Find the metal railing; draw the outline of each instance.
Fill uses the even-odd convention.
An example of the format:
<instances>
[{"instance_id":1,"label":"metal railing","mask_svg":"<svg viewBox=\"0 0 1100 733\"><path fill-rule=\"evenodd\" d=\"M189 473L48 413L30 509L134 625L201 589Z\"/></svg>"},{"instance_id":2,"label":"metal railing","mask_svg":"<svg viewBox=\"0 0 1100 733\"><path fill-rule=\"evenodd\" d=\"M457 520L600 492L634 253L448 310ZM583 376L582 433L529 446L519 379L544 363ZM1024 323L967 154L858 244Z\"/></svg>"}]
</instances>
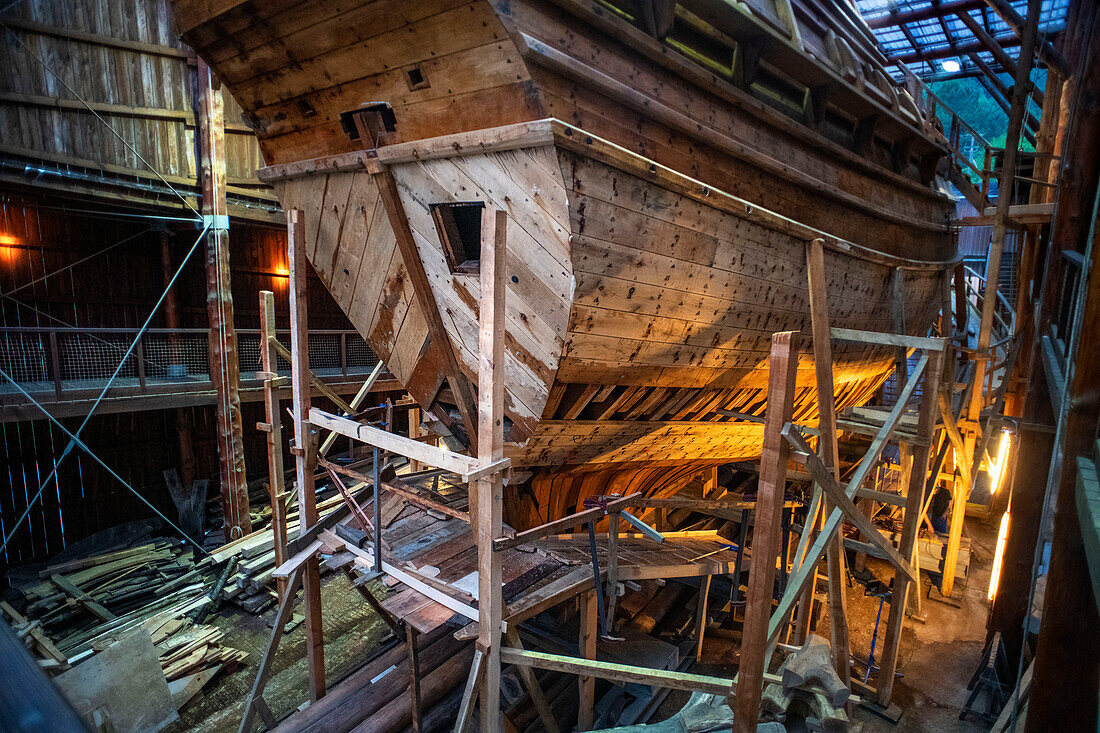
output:
<instances>
[{"instance_id":1,"label":"metal railing","mask_svg":"<svg viewBox=\"0 0 1100 733\"><path fill-rule=\"evenodd\" d=\"M58 400L91 390L102 389L139 333L137 328L100 328L0 327L0 367L24 390L31 394L46 393ZM148 329L140 337L119 371L114 386L137 388L139 393L154 387L208 388L210 384L209 329ZM378 360L362 337L354 330L318 330L310 332L308 341L310 368L321 378L369 374ZM242 382L256 379L255 373L261 370L260 357L261 334L258 329L237 329L237 359ZM16 393L15 387L6 380L0 380L0 395ZM279 372L290 374L290 364L279 358ZM289 344L289 331L278 331L277 335L284 344Z\"/></svg>"}]
</instances>

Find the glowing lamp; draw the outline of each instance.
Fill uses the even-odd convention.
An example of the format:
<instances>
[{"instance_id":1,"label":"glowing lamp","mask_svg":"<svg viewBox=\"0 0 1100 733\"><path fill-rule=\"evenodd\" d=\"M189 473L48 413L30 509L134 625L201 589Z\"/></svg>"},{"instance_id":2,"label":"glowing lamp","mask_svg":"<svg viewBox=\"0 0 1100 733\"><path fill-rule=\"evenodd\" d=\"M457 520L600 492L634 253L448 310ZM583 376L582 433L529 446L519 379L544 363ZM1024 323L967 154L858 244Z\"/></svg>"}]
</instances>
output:
<instances>
[{"instance_id":1,"label":"glowing lamp","mask_svg":"<svg viewBox=\"0 0 1100 733\"><path fill-rule=\"evenodd\" d=\"M994 559L991 571L990 583L988 591L988 600L992 601L996 594L998 586L1002 563L1009 525L1009 513L1007 510L1003 515L1000 524Z\"/></svg>"},{"instance_id":2,"label":"glowing lamp","mask_svg":"<svg viewBox=\"0 0 1100 733\"><path fill-rule=\"evenodd\" d=\"M945 72L952 73L959 72L961 69L961 65L957 60L951 59L946 59L941 62L941 67Z\"/></svg>"},{"instance_id":3,"label":"glowing lamp","mask_svg":"<svg viewBox=\"0 0 1100 733\"><path fill-rule=\"evenodd\" d=\"M987 471L991 479L991 484L990 489L991 495L996 493L1003 483L1006 465L1011 442L1011 437L1009 431L1002 431L997 457L995 461L987 461Z\"/></svg>"}]
</instances>

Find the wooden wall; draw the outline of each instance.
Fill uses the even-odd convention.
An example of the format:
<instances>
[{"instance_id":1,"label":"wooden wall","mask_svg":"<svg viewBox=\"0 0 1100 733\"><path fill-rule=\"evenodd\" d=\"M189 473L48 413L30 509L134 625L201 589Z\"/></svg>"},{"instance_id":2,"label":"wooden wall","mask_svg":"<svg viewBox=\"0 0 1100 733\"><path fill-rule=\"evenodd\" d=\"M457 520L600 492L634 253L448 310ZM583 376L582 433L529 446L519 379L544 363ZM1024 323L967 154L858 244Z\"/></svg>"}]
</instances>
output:
<instances>
[{"instance_id":1,"label":"wooden wall","mask_svg":"<svg viewBox=\"0 0 1100 733\"><path fill-rule=\"evenodd\" d=\"M120 218L105 210L97 215L62 211L72 201L8 192L0 188L0 291L15 296L0 296L0 326L140 327L163 290L160 234L150 230L151 221ZM206 405L172 410L155 410L93 417L81 437L106 462L170 518L177 516L164 485L163 470L181 466L178 434L181 418L191 422L197 476L216 480L218 470L214 407ZM0 567L43 558L101 529L151 516L151 512L92 460L77 450L62 463L58 480L52 481L5 553L0 553ZM269 288L275 293L277 317L282 327L288 327L287 278L278 272L286 265L285 231L267 226L234 221L230 230L231 268L237 328L258 328L257 292ZM0 529L7 535L67 444L67 436L45 420L0 424ZM204 254L201 243L176 285L182 327L206 328ZM246 461L250 479L266 473L266 451L262 434L251 428L263 418L263 403L242 404ZM316 329L351 329L350 324L319 280L310 278L310 323ZM199 233L191 224L177 226L169 235L174 263L178 264ZM76 432L83 418L64 419L65 428ZM134 239L104 254L95 254L129 236ZM17 292L17 288L62 269L60 273ZM162 308L153 322L153 328L166 326Z\"/></svg>"},{"instance_id":2,"label":"wooden wall","mask_svg":"<svg viewBox=\"0 0 1100 733\"><path fill-rule=\"evenodd\" d=\"M167 0L84 0L74 3L51 0L28 0L16 4L3 15L8 29L0 48L0 149L0 181L177 210L183 206L167 185L179 190L194 207L198 191L194 109L195 55L178 41ZM261 163L258 147L250 129L242 123L241 110L227 93L225 116L230 215L262 219L277 218L278 207L270 191L255 179L254 171Z\"/></svg>"}]
</instances>

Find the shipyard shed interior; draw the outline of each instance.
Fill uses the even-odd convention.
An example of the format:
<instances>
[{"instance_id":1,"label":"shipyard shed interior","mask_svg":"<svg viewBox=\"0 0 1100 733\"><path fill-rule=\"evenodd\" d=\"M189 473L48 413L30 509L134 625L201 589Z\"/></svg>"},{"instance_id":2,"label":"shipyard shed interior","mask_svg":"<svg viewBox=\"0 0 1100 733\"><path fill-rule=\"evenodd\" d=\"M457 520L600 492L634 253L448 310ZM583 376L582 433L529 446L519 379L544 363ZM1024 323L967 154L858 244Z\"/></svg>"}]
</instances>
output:
<instances>
[{"instance_id":1,"label":"shipyard shed interior","mask_svg":"<svg viewBox=\"0 0 1100 733\"><path fill-rule=\"evenodd\" d=\"M1100 372L1100 288L1093 278L1100 206L1100 5L1083 0L250 0L9 0L0 7L0 726L3 731L332 732L535 731L1096 731L1100 722Z\"/></svg>"}]
</instances>

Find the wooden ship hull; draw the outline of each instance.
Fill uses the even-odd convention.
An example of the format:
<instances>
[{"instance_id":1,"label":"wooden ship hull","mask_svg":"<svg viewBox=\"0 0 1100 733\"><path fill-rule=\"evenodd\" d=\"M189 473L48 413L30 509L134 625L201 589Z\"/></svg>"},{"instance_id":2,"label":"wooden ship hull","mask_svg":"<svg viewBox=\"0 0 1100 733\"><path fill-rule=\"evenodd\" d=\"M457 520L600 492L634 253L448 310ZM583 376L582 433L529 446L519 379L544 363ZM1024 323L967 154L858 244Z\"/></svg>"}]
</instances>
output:
<instances>
[{"instance_id":1,"label":"wooden ship hull","mask_svg":"<svg viewBox=\"0 0 1100 733\"><path fill-rule=\"evenodd\" d=\"M697 469L758 456L763 427L729 414L763 415L770 335L782 330L810 331L805 259L807 241L823 239L832 326L893 332L897 324L896 292L903 293L904 328L910 334L926 334L946 295L945 273L954 263L954 239L946 224L951 201L932 186L944 150L907 95L865 71L867 50L824 26L836 18L783 15L790 2L727 5L709 0L613 5L582 0L376 0L343 3L173 0L183 38L216 70L257 133L268 167L260 171L285 207L303 210L306 245L315 270L359 331L416 400L461 436L477 371L479 279L456 254L463 237L445 207L477 203L507 212L506 452L517 466L535 469L535 496L543 518L572 508L591 481L559 474L604 471L603 486L654 481L654 475L682 477L660 485L668 492L699 475ZM864 403L880 387L896 356L890 348L848 344L834 348L837 407ZM795 418L813 424L815 405L811 354L802 353Z\"/></svg>"}]
</instances>

